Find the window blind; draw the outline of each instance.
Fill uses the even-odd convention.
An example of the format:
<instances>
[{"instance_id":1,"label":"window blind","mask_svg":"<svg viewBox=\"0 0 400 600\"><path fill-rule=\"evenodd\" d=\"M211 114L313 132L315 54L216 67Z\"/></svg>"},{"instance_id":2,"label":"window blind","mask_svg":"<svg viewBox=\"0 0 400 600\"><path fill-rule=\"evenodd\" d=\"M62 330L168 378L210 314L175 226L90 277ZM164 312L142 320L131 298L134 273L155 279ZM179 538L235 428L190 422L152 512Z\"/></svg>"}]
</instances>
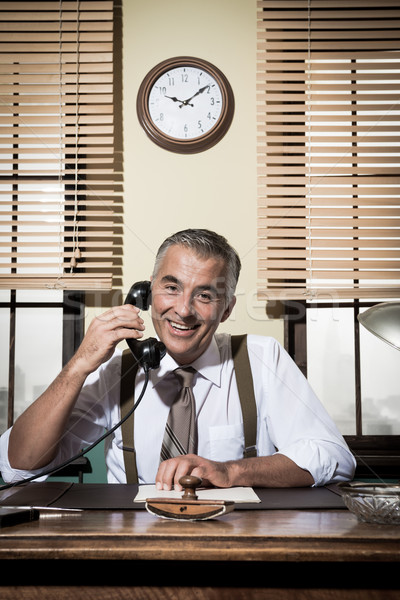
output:
<instances>
[{"instance_id":1,"label":"window blind","mask_svg":"<svg viewBox=\"0 0 400 600\"><path fill-rule=\"evenodd\" d=\"M115 168L113 88L113 1L46 1L36 2L0 2L0 287L10 289L28 288L111 289L114 258L117 251L114 235L119 224L116 208L120 201L120 175Z\"/></svg>"},{"instance_id":2,"label":"window blind","mask_svg":"<svg viewBox=\"0 0 400 600\"><path fill-rule=\"evenodd\" d=\"M397 0L259 0L257 8L258 25L257 60L258 261L259 295L263 299L362 298L391 298L400 296L400 131L400 7Z\"/></svg>"}]
</instances>

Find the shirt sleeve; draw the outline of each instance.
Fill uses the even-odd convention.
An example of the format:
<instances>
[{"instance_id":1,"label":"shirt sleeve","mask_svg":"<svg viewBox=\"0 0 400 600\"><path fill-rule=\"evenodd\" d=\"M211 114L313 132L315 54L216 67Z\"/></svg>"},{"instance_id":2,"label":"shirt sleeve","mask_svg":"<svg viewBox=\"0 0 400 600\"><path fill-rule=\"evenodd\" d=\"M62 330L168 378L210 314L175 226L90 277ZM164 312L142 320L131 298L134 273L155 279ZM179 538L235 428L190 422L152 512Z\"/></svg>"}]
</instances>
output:
<instances>
[{"instance_id":1,"label":"shirt sleeve","mask_svg":"<svg viewBox=\"0 0 400 600\"><path fill-rule=\"evenodd\" d=\"M34 476L39 475L45 469L41 469L34 471L29 471L14 469L10 466L8 459L8 449L9 437L12 429L10 428L0 436L0 468L1 476L6 483L11 483ZM36 481L42 481L47 478L43 476L37 478Z\"/></svg>"},{"instance_id":2,"label":"shirt sleeve","mask_svg":"<svg viewBox=\"0 0 400 600\"><path fill-rule=\"evenodd\" d=\"M263 427L267 429L268 435L278 452L290 458L301 468L309 471L313 477L315 486L321 486L331 482L353 479L356 462L344 439L326 410L297 366L281 345L270 337L265 342L261 337L258 343L252 344L249 349L250 359L260 400L259 411ZM260 436L264 434L261 429Z\"/></svg>"},{"instance_id":3,"label":"shirt sleeve","mask_svg":"<svg viewBox=\"0 0 400 600\"><path fill-rule=\"evenodd\" d=\"M67 425L66 430L60 443L57 455L48 465L37 470L20 470L11 468L8 458L8 447L11 428L0 437L0 470L2 478L8 483L35 476L37 481L44 481L47 476L36 476L46 471L53 469L68 460L93 443L103 434L105 429L110 427L112 415L115 417L119 410L119 405L116 401L119 397L120 367L121 369L120 352L116 351L112 359L103 365L95 372L89 375L85 382Z\"/></svg>"}]
</instances>

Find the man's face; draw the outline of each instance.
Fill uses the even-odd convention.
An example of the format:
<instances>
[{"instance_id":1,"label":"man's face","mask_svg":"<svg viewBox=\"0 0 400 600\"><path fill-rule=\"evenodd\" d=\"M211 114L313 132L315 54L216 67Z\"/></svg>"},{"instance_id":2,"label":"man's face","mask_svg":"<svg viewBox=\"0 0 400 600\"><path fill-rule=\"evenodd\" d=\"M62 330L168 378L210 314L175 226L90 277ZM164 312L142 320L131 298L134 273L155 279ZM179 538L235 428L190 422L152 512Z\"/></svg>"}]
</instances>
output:
<instances>
[{"instance_id":1,"label":"man's face","mask_svg":"<svg viewBox=\"0 0 400 600\"><path fill-rule=\"evenodd\" d=\"M152 319L157 334L166 347L169 354L180 364L190 364L206 350L219 324L228 318L235 303L235 299L226 307L225 284L225 265L223 260L219 258L202 259L191 250L178 245L169 247L153 280L152 293Z\"/></svg>"}]
</instances>

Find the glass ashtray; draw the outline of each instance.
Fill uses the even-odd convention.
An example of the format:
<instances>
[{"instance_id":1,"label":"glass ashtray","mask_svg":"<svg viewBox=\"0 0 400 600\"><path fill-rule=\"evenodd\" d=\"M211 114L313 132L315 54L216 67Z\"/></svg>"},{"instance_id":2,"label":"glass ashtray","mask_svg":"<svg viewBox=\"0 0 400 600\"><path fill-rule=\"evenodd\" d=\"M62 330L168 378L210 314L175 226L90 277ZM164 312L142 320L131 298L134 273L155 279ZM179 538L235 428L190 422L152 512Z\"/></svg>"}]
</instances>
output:
<instances>
[{"instance_id":1,"label":"glass ashtray","mask_svg":"<svg viewBox=\"0 0 400 600\"><path fill-rule=\"evenodd\" d=\"M343 483L338 484L343 500L347 508L356 515L359 520L364 522L386 524L400 524L400 484L389 484L381 483L377 484L357 482Z\"/></svg>"}]
</instances>

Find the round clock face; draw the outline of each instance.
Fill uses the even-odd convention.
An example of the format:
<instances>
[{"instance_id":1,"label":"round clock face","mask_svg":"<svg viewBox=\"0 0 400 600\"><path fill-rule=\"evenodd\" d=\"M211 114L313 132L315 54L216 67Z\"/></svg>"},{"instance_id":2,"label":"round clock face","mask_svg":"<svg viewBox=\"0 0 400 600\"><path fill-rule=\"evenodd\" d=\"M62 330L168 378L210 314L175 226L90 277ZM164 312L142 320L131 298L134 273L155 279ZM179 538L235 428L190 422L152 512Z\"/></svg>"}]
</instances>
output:
<instances>
[{"instance_id":1,"label":"round clock face","mask_svg":"<svg viewBox=\"0 0 400 600\"><path fill-rule=\"evenodd\" d=\"M189 139L194 139L209 131L218 121L221 115L223 104L222 90L216 80L207 72L196 67L184 66L178 66L161 75L154 83L150 92L148 102L150 116L156 126L163 132L173 138L182 140Z\"/></svg>"},{"instance_id":2,"label":"round clock face","mask_svg":"<svg viewBox=\"0 0 400 600\"><path fill-rule=\"evenodd\" d=\"M139 120L150 138L161 147L177 152L186 153L199 152L209 148L218 142L229 128L233 115L233 95L230 85L222 73L214 66L203 60L191 58L175 58L161 63L148 74L139 89L137 107Z\"/></svg>"}]
</instances>

